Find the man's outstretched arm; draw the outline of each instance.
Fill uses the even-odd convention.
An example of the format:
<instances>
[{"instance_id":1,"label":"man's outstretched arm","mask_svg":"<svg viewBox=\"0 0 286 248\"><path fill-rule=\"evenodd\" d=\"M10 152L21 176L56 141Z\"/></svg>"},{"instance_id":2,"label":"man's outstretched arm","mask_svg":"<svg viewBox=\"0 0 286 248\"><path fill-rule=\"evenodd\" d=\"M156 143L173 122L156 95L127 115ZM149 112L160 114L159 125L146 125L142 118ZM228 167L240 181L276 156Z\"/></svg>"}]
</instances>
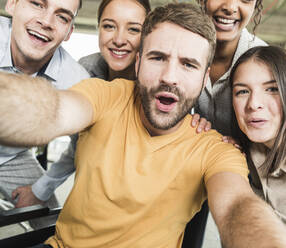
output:
<instances>
[{"instance_id":1,"label":"man's outstretched arm","mask_svg":"<svg viewBox=\"0 0 286 248\"><path fill-rule=\"evenodd\" d=\"M226 248L241 248L254 247L267 248L271 247L279 248L286 247L286 236L285 238L286 229L284 225L269 206L262 200L255 195L250 187L248 182L241 176L230 172L222 172L213 176L208 180L207 185L208 196L210 209L213 215L219 230L223 247Z\"/></svg>"},{"instance_id":2,"label":"man's outstretched arm","mask_svg":"<svg viewBox=\"0 0 286 248\"><path fill-rule=\"evenodd\" d=\"M69 135L80 131L91 124L93 116L93 110L91 104L84 97L77 93L69 90L56 90L47 80L40 78L34 78L24 75L0 73L0 143L8 145L23 146L30 146L46 144L51 140L56 137L64 135Z\"/></svg>"}]
</instances>

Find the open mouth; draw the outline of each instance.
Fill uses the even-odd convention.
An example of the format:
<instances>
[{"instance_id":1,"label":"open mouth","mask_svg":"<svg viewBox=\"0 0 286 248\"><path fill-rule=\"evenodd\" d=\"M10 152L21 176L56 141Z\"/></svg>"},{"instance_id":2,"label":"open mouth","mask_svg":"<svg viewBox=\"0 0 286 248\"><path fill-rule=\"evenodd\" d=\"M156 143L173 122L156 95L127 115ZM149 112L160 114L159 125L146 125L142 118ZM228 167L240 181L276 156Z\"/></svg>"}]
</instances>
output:
<instances>
[{"instance_id":1,"label":"open mouth","mask_svg":"<svg viewBox=\"0 0 286 248\"><path fill-rule=\"evenodd\" d=\"M48 42L52 40L48 37L43 35L31 30L27 30L29 34L30 35L37 39L38 40L42 41L43 42Z\"/></svg>"},{"instance_id":2,"label":"open mouth","mask_svg":"<svg viewBox=\"0 0 286 248\"><path fill-rule=\"evenodd\" d=\"M156 95L156 104L158 109L163 112L170 112L175 106L178 101L178 97L176 95L169 93L161 93Z\"/></svg>"},{"instance_id":3,"label":"open mouth","mask_svg":"<svg viewBox=\"0 0 286 248\"><path fill-rule=\"evenodd\" d=\"M157 98L160 102L160 103L165 105L169 105L175 102L177 102L174 98L170 97L167 97L161 96Z\"/></svg>"}]
</instances>

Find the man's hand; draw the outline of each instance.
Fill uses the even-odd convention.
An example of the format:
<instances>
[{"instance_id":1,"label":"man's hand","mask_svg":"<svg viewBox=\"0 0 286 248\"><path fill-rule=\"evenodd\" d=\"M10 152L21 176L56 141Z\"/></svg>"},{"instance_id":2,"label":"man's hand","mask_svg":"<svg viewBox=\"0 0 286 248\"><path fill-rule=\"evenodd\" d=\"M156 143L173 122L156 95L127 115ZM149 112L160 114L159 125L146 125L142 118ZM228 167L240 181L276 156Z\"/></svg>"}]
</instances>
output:
<instances>
[{"instance_id":1,"label":"man's hand","mask_svg":"<svg viewBox=\"0 0 286 248\"><path fill-rule=\"evenodd\" d=\"M40 204L43 205L44 203L44 201L39 200L34 194L32 191L31 185L26 185L28 186L24 186L16 188L12 193L12 198L14 201L17 197L17 202L15 205L16 208L26 207L28 206Z\"/></svg>"},{"instance_id":2,"label":"man's hand","mask_svg":"<svg viewBox=\"0 0 286 248\"><path fill-rule=\"evenodd\" d=\"M209 131L211 128L211 123L204 118L200 118L200 115L198 114L194 114L192 120L191 125L192 127L196 127L197 123L198 125L198 126L196 130L197 133L199 133L203 131L203 130L205 131Z\"/></svg>"}]
</instances>

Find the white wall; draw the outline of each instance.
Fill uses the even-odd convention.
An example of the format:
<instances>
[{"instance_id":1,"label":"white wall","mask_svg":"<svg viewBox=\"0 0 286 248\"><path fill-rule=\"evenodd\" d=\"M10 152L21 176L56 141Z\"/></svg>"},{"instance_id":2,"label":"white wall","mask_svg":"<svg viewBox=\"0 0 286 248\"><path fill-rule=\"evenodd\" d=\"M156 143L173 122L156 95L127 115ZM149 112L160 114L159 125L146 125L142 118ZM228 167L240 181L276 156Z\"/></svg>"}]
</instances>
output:
<instances>
[{"instance_id":1,"label":"white wall","mask_svg":"<svg viewBox=\"0 0 286 248\"><path fill-rule=\"evenodd\" d=\"M82 57L99 51L98 42L98 36L97 34L93 34L75 33L74 31L68 41L62 43L62 45L72 56L75 60L78 60Z\"/></svg>"}]
</instances>

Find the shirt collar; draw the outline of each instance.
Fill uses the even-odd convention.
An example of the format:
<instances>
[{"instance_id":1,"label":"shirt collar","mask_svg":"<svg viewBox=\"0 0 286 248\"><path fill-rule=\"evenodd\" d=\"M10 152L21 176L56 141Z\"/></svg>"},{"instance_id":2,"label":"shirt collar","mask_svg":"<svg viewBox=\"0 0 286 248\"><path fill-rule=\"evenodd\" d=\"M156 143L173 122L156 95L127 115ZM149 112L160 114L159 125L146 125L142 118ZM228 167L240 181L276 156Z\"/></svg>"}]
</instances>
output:
<instances>
[{"instance_id":1,"label":"shirt collar","mask_svg":"<svg viewBox=\"0 0 286 248\"><path fill-rule=\"evenodd\" d=\"M233 67L237 60L244 52L250 48L249 36L252 36L253 39L253 35L252 35L248 32L246 28L245 28L243 29L238 42L237 48L234 55L232 62L232 64L228 71L223 74L223 75L217 80L222 82L228 79L230 75L231 69ZM210 78L209 78L207 82L206 87L211 93L212 90L212 86Z\"/></svg>"},{"instance_id":2,"label":"shirt collar","mask_svg":"<svg viewBox=\"0 0 286 248\"><path fill-rule=\"evenodd\" d=\"M62 62L62 58L59 47L57 48L52 57L46 66L47 67L43 70L44 71L39 73L39 76L43 76L49 80L54 82L55 83L57 82L60 75L60 70Z\"/></svg>"},{"instance_id":3,"label":"shirt collar","mask_svg":"<svg viewBox=\"0 0 286 248\"><path fill-rule=\"evenodd\" d=\"M220 80L224 80L228 78L230 75L231 70L238 59L242 54L250 48L250 44L248 36L252 36L252 40L253 39L253 35L252 35L248 32L246 28L244 28L241 33L238 43L232 62L231 66L227 72L220 78Z\"/></svg>"},{"instance_id":4,"label":"shirt collar","mask_svg":"<svg viewBox=\"0 0 286 248\"><path fill-rule=\"evenodd\" d=\"M244 28L241 33L237 48L235 53L234 56L231 67L232 68L240 56L246 51L250 49L253 41L254 41L255 37L254 35L250 34L246 28ZM229 75L231 70L232 69L229 69L228 74Z\"/></svg>"}]
</instances>

